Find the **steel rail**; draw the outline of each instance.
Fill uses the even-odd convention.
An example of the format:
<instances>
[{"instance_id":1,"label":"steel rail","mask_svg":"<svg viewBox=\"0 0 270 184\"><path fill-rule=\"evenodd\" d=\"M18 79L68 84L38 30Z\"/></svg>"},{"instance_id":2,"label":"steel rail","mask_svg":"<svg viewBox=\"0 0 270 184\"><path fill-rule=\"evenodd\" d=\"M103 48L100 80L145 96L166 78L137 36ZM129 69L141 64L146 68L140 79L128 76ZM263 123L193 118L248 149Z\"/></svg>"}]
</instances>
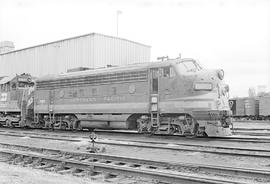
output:
<instances>
[{"instance_id":1,"label":"steel rail","mask_svg":"<svg viewBox=\"0 0 270 184\"><path fill-rule=\"evenodd\" d=\"M240 128L234 128L233 130L239 131L237 130L244 131L270 131L270 128L251 128L253 127L246 128L242 128L238 127Z\"/></svg>"},{"instance_id":2,"label":"steel rail","mask_svg":"<svg viewBox=\"0 0 270 184\"><path fill-rule=\"evenodd\" d=\"M216 154L234 156L258 157L263 158L270 158L270 150L260 149L238 148L232 147L210 146L206 146L195 144L188 144L180 143L174 144L178 147L172 146L168 146L168 144L162 143L155 143L151 142L151 143L135 141L131 141L124 143L123 140L117 142L117 141L110 142L106 141L99 141L101 140L95 142L98 144L101 144L119 146L137 147L151 149L161 149L165 150L182 151L201 152L205 153ZM42 139L55 140L64 141L75 142L79 142L82 140L80 139L60 138L50 136L28 135L29 138ZM25 137L25 135L19 134L10 134L0 133L0 135L10 136L21 137ZM227 153L226 151L218 150L207 150L201 149L199 148L214 149L220 149L227 150ZM195 148L185 148L180 146L193 147ZM237 151L239 152L231 152L231 150ZM154 145L156 144L162 144L160 145ZM254 152L253 154L250 152Z\"/></svg>"},{"instance_id":3,"label":"steel rail","mask_svg":"<svg viewBox=\"0 0 270 184\"><path fill-rule=\"evenodd\" d=\"M132 131L125 131L105 130L97 130L94 132L98 135L105 135L118 136L122 134L125 135L133 135L137 137L148 138L163 138L167 140L187 140L191 139L184 136L174 135L154 135L142 134ZM214 140L221 141L240 142L261 143L270 143L270 137L243 137L229 136L227 137L197 137L193 139L194 141L199 140L213 141ZM7 128L10 132L15 133L18 131L23 133L26 134L30 134L45 135L53 132L50 132L44 129L33 129L36 130L43 132L41 133L30 133L28 132L33 130L31 129L21 131L23 130L20 128L13 128L12 130L6 127L0 127L0 132L6 132ZM72 132L72 135L65 136L63 134L62 137L70 137L74 138L81 137L83 136L78 136L78 134L83 134L88 133L90 132L80 131L79 131ZM70 131L62 130L58 130L56 129L53 131L62 134L70 133ZM1 130L1 128L5 129L6 130ZM59 134L56 136L60 136Z\"/></svg>"},{"instance_id":4,"label":"steel rail","mask_svg":"<svg viewBox=\"0 0 270 184\"><path fill-rule=\"evenodd\" d=\"M182 168L195 169L198 173L198 170L204 172L221 173L229 175L234 175L248 177L253 177L269 179L270 171L264 170L259 170L240 168L226 167L222 166L208 165L193 164L183 163L172 163L157 161L146 160L142 159L118 156L103 154L98 154L79 152L74 152L52 149L33 147L25 146L10 144L1 144L7 146L14 146L27 149L50 152L58 153L62 155L68 156L69 159L63 158L62 156L59 158L44 156L40 156L40 154L33 156L33 154L28 153L24 153L24 155L33 158L37 157L40 158L53 160L62 163L70 163L74 164L74 162L77 164L87 164L87 167L93 168L99 170L100 166L102 172L104 169L108 169L105 171L111 172L114 170L128 171L127 168L136 168L140 170L139 174L147 173L147 177L151 176L151 177L155 176L155 180L158 172L158 180L160 176L167 181L181 182L192 181L204 183L224 183L224 181L225 180L211 180L201 177L197 181L198 177L189 176L187 181L186 175L179 173L171 175L167 173L154 171L153 170L159 167L172 168ZM144 165L148 165L152 173L149 173L149 169L144 169L148 167L139 167L138 163L139 164ZM122 163L126 163L124 164L112 165L111 162ZM225 183L238 183L240 182L225 181ZM102 163L96 161L101 160L106 160ZM13 151L11 152L13 155L17 153ZM132 169L128 172L134 172L134 170ZM5 153L6 150L0 152ZM137 163L136 167L132 167ZM167 180L169 176L171 179ZM88 162L89 158L91 163ZM107 167L109 163L109 168ZM166 175L166 178L163 176ZM69 156L72 155L73 157ZM127 174L133 174L129 173Z\"/></svg>"}]
</instances>

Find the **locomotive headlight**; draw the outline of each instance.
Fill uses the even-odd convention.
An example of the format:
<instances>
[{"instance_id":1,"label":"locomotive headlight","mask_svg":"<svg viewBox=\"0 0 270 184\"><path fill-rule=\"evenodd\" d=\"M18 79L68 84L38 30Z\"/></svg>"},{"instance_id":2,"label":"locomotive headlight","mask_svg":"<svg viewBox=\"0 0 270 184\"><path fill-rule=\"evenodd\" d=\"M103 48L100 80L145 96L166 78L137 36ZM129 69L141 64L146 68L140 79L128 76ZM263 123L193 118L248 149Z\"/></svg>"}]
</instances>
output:
<instances>
[{"instance_id":1,"label":"locomotive headlight","mask_svg":"<svg viewBox=\"0 0 270 184\"><path fill-rule=\"evenodd\" d=\"M225 85L224 89L225 89L226 92L229 92L229 85Z\"/></svg>"},{"instance_id":2,"label":"locomotive headlight","mask_svg":"<svg viewBox=\"0 0 270 184\"><path fill-rule=\"evenodd\" d=\"M223 80L224 76L224 71L221 69L217 71L217 75L220 80Z\"/></svg>"},{"instance_id":3,"label":"locomotive headlight","mask_svg":"<svg viewBox=\"0 0 270 184\"><path fill-rule=\"evenodd\" d=\"M213 87L212 88L212 83L204 82L198 82L194 84L194 89L197 90L207 90L211 91Z\"/></svg>"}]
</instances>

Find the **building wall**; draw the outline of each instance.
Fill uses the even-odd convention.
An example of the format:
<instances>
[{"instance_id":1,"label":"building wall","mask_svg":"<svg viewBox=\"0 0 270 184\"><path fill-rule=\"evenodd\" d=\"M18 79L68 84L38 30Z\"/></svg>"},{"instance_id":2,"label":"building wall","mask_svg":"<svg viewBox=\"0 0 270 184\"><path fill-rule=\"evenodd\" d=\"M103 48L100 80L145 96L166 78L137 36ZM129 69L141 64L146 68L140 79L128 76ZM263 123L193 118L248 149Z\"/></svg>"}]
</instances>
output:
<instances>
[{"instance_id":1,"label":"building wall","mask_svg":"<svg viewBox=\"0 0 270 184\"><path fill-rule=\"evenodd\" d=\"M11 75L25 73L29 73L34 76L40 76L48 74L55 74L68 71L67 69L78 67L88 67L92 68L103 67L108 64L115 65L124 65L134 63L150 62L150 46L141 44L127 40L100 34L93 33L90 34L54 42L15 51L4 54L0 54L0 76L7 75Z\"/></svg>"}]
</instances>

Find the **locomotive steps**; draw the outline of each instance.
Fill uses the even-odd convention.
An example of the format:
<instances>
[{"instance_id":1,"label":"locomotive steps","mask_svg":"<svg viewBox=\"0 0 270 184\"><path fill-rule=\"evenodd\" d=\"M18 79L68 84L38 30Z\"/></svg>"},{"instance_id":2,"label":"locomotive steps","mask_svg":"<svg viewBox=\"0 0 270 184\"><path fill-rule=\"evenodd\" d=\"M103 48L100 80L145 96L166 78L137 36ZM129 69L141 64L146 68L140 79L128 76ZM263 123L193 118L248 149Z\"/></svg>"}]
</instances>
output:
<instances>
[{"instance_id":1,"label":"locomotive steps","mask_svg":"<svg viewBox=\"0 0 270 184\"><path fill-rule=\"evenodd\" d=\"M99 174L105 175L106 180L118 178L124 176L131 176L135 177L139 176L145 178L155 178L158 182L173 183L208 183L212 184L233 183L237 184L244 183L251 180L257 183L265 183L270 182L269 175L270 175L270 171L239 168L209 165L192 164L182 163L173 163L148 160L103 154L94 154L82 152L74 152L55 149L50 149L39 147L25 146L10 144L5 144L1 143L0 154L6 157L8 162L21 165L34 167L62 173L72 173L76 175L81 175L93 177Z\"/></svg>"}]
</instances>

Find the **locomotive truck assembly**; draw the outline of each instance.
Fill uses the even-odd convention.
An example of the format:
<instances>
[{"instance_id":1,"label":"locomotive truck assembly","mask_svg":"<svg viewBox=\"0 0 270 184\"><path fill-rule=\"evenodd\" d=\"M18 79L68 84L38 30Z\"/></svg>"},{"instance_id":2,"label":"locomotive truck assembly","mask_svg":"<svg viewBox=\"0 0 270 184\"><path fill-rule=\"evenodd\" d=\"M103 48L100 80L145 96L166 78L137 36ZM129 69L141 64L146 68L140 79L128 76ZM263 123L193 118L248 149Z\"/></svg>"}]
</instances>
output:
<instances>
[{"instance_id":1,"label":"locomotive truck assembly","mask_svg":"<svg viewBox=\"0 0 270 184\"><path fill-rule=\"evenodd\" d=\"M178 58L165 61L136 64L118 67L111 67L59 74L41 77L35 80L28 74L17 75L13 78L4 77L0 81L1 88L0 109L1 116L0 119L2 126L15 127L48 128L53 126L54 128L75 130L80 129L119 129L136 130L141 133L168 134L184 135L207 136L226 136L231 135L231 111L229 105L229 89L228 85L224 83L224 74L223 70L209 70L202 68L194 59L185 59Z\"/></svg>"}]
</instances>

